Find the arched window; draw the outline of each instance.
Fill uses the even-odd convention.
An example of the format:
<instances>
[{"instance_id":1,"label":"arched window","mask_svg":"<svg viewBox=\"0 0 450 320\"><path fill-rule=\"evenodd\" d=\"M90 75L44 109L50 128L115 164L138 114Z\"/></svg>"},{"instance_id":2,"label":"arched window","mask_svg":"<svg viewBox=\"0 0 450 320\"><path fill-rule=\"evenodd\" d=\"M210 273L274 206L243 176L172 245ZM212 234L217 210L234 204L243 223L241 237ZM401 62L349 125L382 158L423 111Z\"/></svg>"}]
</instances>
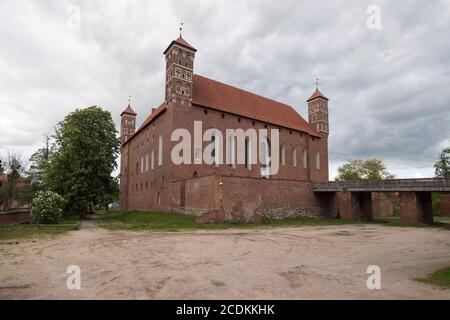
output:
<instances>
[{"instance_id":1,"label":"arched window","mask_svg":"<svg viewBox=\"0 0 450 320\"><path fill-rule=\"evenodd\" d=\"M235 148L236 150L235 144L235 140L234 135L230 134L229 134L227 138L228 138L227 148L228 148L227 152L227 156L228 156L227 162L231 168L232 167L235 168L236 161L234 160L236 159L235 154Z\"/></svg>"},{"instance_id":2,"label":"arched window","mask_svg":"<svg viewBox=\"0 0 450 320\"><path fill-rule=\"evenodd\" d=\"M163 138L161 134L159 137L158 160L158 166L161 166L163 162Z\"/></svg>"},{"instance_id":3,"label":"arched window","mask_svg":"<svg viewBox=\"0 0 450 320\"><path fill-rule=\"evenodd\" d=\"M262 138L260 144L260 159L261 165L262 167L266 167L269 165L270 147L269 142L267 138Z\"/></svg>"},{"instance_id":4,"label":"arched window","mask_svg":"<svg viewBox=\"0 0 450 320\"><path fill-rule=\"evenodd\" d=\"M136 176L139 172L139 163L137 160L136 165Z\"/></svg>"},{"instance_id":5,"label":"arched window","mask_svg":"<svg viewBox=\"0 0 450 320\"><path fill-rule=\"evenodd\" d=\"M269 173L270 157L270 141L266 138L268 137L265 137L260 140L260 153L261 173L262 177L267 178L271 175Z\"/></svg>"},{"instance_id":6,"label":"arched window","mask_svg":"<svg viewBox=\"0 0 450 320\"><path fill-rule=\"evenodd\" d=\"M154 151L152 151L151 154L151 160L150 158L151 162L151 170L155 169L154 168Z\"/></svg>"},{"instance_id":7,"label":"arched window","mask_svg":"<svg viewBox=\"0 0 450 320\"><path fill-rule=\"evenodd\" d=\"M293 146L292 150L291 157L292 166L295 167L297 166L297 150L296 146Z\"/></svg>"},{"instance_id":8,"label":"arched window","mask_svg":"<svg viewBox=\"0 0 450 320\"><path fill-rule=\"evenodd\" d=\"M245 140L245 168L249 169L250 171L251 167L251 163L250 154L251 150L250 147L250 142L249 137L246 137Z\"/></svg>"},{"instance_id":9,"label":"arched window","mask_svg":"<svg viewBox=\"0 0 450 320\"><path fill-rule=\"evenodd\" d=\"M318 150L316 153L316 169L320 170L318 169L320 169L320 153Z\"/></svg>"},{"instance_id":10,"label":"arched window","mask_svg":"<svg viewBox=\"0 0 450 320\"><path fill-rule=\"evenodd\" d=\"M214 134L211 138L211 142L215 143L214 144L214 146L211 150L210 156L211 158L211 164L214 165L216 164L216 143L215 145L216 138Z\"/></svg>"},{"instance_id":11,"label":"arched window","mask_svg":"<svg viewBox=\"0 0 450 320\"><path fill-rule=\"evenodd\" d=\"M280 164L284 166L286 162L285 159L285 148L284 144L281 144L280 149Z\"/></svg>"},{"instance_id":12,"label":"arched window","mask_svg":"<svg viewBox=\"0 0 450 320\"><path fill-rule=\"evenodd\" d=\"M303 168L305 168L305 170L308 166L308 153L306 148L304 149L303 150L302 156Z\"/></svg>"}]
</instances>

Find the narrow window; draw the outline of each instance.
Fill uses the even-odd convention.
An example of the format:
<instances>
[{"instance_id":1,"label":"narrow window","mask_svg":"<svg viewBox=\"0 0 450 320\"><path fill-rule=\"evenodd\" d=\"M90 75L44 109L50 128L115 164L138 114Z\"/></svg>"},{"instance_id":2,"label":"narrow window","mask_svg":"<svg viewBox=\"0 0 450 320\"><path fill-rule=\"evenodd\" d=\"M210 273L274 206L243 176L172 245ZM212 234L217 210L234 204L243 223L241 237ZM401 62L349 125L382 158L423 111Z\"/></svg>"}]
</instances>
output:
<instances>
[{"instance_id":1,"label":"narrow window","mask_svg":"<svg viewBox=\"0 0 450 320\"><path fill-rule=\"evenodd\" d=\"M152 151L151 154L151 170L155 169L154 168L154 151Z\"/></svg>"},{"instance_id":2,"label":"narrow window","mask_svg":"<svg viewBox=\"0 0 450 320\"><path fill-rule=\"evenodd\" d=\"M213 166L214 165L216 164L216 144L214 143L214 148L211 150L211 154L210 155L211 159L210 164L211 162ZM216 137L213 135L211 138L211 140L212 142L215 142L216 138L215 140Z\"/></svg>"},{"instance_id":3,"label":"narrow window","mask_svg":"<svg viewBox=\"0 0 450 320\"><path fill-rule=\"evenodd\" d=\"M245 168L250 170L251 169L250 160L250 151L251 153L250 146L250 141L248 137L246 137L245 140Z\"/></svg>"},{"instance_id":4,"label":"narrow window","mask_svg":"<svg viewBox=\"0 0 450 320\"><path fill-rule=\"evenodd\" d=\"M295 167L297 166L297 151L295 145L292 149L291 162L292 160L292 166Z\"/></svg>"},{"instance_id":5,"label":"narrow window","mask_svg":"<svg viewBox=\"0 0 450 320\"><path fill-rule=\"evenodd\" d=\"M316 169L320 170L320 153L318 150L316 153Z\"/></svg>"},{"instance_id":6,"label":"narrow window","mask_svg":"<svg viewBox=\"0 0 450 320\"><path fill-rule=\"evenodd\" d=\"M228 157L227 162L231 168L232 167L235 168L235 141L234 136L233 134L229 134L228 137L228 143L227 147L228 149L227 153Z\"/></svg>"},{"instance_id":7,"label":"narrow window","mask_svg":"<svg viewBox=\"0 0 450 320\"><path fill-rule=\"evenodd\" d=\"M284 166L285 164L285 147L283 143L280 147L280 164Z\"/></svg>"},{"instance_id":8,"label":"narrow window","mask_svg":"<svg viewBox=\"0 0 450 320\"><path fill-rule=\"evenodd\" d=\"M141 175L144 171L144 158L142 155L141 160Z\"/></svg>"},{"instance_id":9,"label":"narrow window","mask_svg":"<svg viewBox=\"0 0 450 320\"><path fill-rule=\"evenodd\" d=\"M303 168L307 169L306 168L308 167L307 160L308 156L307 153L307 149L303 149L303 155L302 153L303 163Z\"/></svg>"},{"instance_id":10,"label":"narrow window","mask_svg":"<svg viewBox=\"0 0 450 320\"><path fill-rule=\"evenodd\" d=\"M158 159L158 166L161 166L163 162L163 138L161 134L159 137L159 142Z\"/></svg>"}]
</instances>

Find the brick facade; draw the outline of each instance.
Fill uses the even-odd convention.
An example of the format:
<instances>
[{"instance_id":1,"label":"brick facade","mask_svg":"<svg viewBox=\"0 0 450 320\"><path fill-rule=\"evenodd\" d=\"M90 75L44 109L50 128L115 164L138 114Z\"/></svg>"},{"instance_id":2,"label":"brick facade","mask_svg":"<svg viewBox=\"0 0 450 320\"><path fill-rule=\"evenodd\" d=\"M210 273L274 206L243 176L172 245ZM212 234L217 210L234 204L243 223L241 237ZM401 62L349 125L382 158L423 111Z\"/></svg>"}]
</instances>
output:
<instances>
[{"instance_id":1,"label":"brick facade","mask_svg":"<svg viewBox=\"0 0 450 320\"><path fill-rule=\"evenodd\" d=\"M321 214L317 200L311 188L311 181L328 181L328 99L323 95L312 97L308 102L310 112L316 113L311 121L321 121L318 133L302 119L292 122L292 112L301 119L290 107L229 86L225 89L236 95L233 101L242 101L244 107L255 101L261 101L269 106L261 111L274 113L278 110L286 116L277 115L272 123L270 115L263 122L261 117L253 118L243 110L241 114L236 113L234 109L226 110L197 104L195 95L208 97L213 95L196 88L196 81L202 81L202 89L208 90L208 86L227 86L213 81L193 74L195 51L189 44L177 40L171 43L166 52L166 101L154 111L139 129L131 136L123 136L121 152L120 205L123 210L138 210L142 211L157 210L188 211L206 215L200 221L219 220L257 220L263 217L281 218L288 216L317 216ZM280 161L279 172L267 179L262 177L260 163L247 166L243 164L221 164L217 165L195 164L196 151L191 140L191 164L174 165L171 160L172 149L180 142L171 140L171 135L175 129L186 129L194 138L194 121L202 121L203 134L207 129L214 128L223 133L222 161L226 161L226 129L267 129L269 138L273 129L279 129L280 150L270 150L284 155ZM122 127L126 116L128 125L130 116L134 116L129 105L122 115ZM210 142L202 141L202 152ZM132 130L128 127L121 132Z\"/></svg>"}]
</instances>

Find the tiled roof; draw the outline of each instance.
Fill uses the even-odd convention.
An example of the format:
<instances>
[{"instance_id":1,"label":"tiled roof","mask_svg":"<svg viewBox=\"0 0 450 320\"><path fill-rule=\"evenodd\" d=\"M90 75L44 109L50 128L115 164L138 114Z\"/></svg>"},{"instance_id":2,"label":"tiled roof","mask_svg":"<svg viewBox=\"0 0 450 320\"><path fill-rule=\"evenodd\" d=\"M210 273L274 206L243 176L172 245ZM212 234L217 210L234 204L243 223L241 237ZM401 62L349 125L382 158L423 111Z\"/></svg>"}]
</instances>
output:
<instances>
[{"instance_id":1,"label":"tiled roof","mask_svg":"<svg viewBox=\"0 0 450 320\"><path fill-rule=\"evenodd\" d=\"M198 51L192 46L180 35L181 36L177 39L172 41L168 47L166 49L163 54L166 54L168 50L172 45L174 43L176 43L182 46L192 50L195 52Z\"/></svg>"},{"instance_id":2,"label":"tiled roof","mask_svg":"<svg viewBox=\"0 0 450 320\"><path fill-rule=\"evenodd\" d=\"M125 113L133 115L137 115L135 111L132 108L130 104L128 104L128 106L122 111L121 116Z\"/></svg>"},{"instance_id":3,"label":"tiled roof","mask_svg":"<svg viewBox=\"0 0 450 320\"><path fill-rule=\"evenodd\" d=\"M239 89L199 75L194 74L193 79L194 84L193 99L193 104L199 106L217 110L260 121L270 124L306 133L312 136L321 137L291 106ZM164 101L153 113L152 112L129 140L123 144L128 142L150 123L154 119L168 108Z\"/></svg>"},{"instance_id":4,"label":"tiled roof","mask_svg":"<svg viewBox=\"0 0 450 320\"><path fill-rule=\"evenodd\" d=\"M314 91L313 95L306 101L309 102L319 97L323 98L327 100L330 100L320 92L318 88L316 88L315 93Z\"/></svg>"},{"instance_id":5,"label":"tiled roof","mask_svg":"<svg viewBox=\"0 0 450 320\"><path fill-rule=\"evenodd\" d=\"M234 114L279 126L307 133L314 136L320 137L314 129L290 106L237 88L198 75L194 75L193 80L193 104Z\"/></svg>"}]
</instances>

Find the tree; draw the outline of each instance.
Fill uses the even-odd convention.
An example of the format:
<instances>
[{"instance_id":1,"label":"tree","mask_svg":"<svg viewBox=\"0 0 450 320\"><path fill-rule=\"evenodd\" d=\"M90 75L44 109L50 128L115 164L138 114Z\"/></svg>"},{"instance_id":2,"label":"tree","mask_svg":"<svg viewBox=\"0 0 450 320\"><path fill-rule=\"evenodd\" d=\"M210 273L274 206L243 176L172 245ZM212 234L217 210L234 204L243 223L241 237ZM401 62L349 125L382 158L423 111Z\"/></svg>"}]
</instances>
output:
<instances>
[{"instance_id":1,"label":"tree","mask_svg":"<svg viewBox=\"0 0 450 320\"><path fill-rule=\"evenodd\" d=\"M44 184L44 173L49 164L50 148L50 139L48 135L44 135L45 139L45 147L37 150L30 158L30 167L28 172L27 172L30 182L33 194L39 191L45 190L46 188Z\"/></svg>"},{"instance_id":2,"label":"tree","mask_svg":"<svg viewBox=\"0 0 450 320\"><path fill-rule=\"evenodd\" d=\"M435 176L437 177L450 178L450 148L447 148L443 150L439 156L439 160L434 164L435 170Z\"/></svg>"},{"instance_id":3,"label":"tree","mask_svg":"<svg viewBox=\"0 0 450 320\"><path fill-rule=\"evenodd\" d=\"M384 164L381 160L373 159L368 160L353 160L349 161L340 167L338 169L338 176L336 177L336 181L343 181L366 180L378 180L391 179L395 177L395 176L389 173Z\"/></svg>"},{"instance_id":4,"label":"tree","mask_svg":"<svg viewBox=\"0 0 450 320\"><path fill-rule=\"evenodd\" d=\"M0 206L2 206L7 210L11 209L11 207L15 199L18 203L26 203L30 198L28 192L29 191L27 185L19 183L21 178L24 179L23 175L25 174L27 164L20 152L16 152L8 151L7 156L6 162L2 167L3 171L7 176L6 181L2 185L0 191Z\"/></svg>"},{"instance_id":5,"label":"tree","mask_svg":"<svg viewBox=\"0 0 450 320\"><path fill-rule=\"evenodd\" d=\"M117 167L116 161L120 148L120 139L116 136L117 132L110 113L97 106L93 106L83 109L78 109L67 116L57 126L54 137L55 141L54 146L48 157L48 165L44 171L43 184L47 186L53 191L63 196L71 209L80 209L80 217L84 218L88 209L98 204L109 196L112 198L116 196L117 189L113 187L116 182L111 174Z\"/></svg>"},{"instance_id":6,"label":"tree","mask_svg":"<svg viewBox=\"0 0 450 320\"><path fill-rule=\"evenodd\" d=\"M0 174L2 174L5 170L4 166L3 161L4 160L0 159Z\"/></svg>"}]
</instances>

